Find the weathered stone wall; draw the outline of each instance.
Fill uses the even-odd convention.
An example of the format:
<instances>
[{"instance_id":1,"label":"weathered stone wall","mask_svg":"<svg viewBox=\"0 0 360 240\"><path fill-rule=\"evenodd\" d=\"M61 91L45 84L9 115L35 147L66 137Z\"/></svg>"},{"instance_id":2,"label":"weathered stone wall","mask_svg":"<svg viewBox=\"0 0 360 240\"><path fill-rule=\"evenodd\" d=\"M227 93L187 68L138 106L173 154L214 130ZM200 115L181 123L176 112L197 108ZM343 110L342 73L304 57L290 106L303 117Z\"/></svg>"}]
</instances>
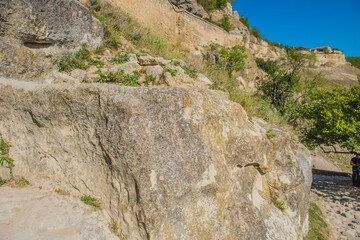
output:
<instances>
[{"instance_id":1,"label":"weathered stone wall","mask_svg":"<svg viewBox=\"0 0 360 240\"><path fill-rule=\"evenodd\" d=\"M272 46L270 46L267 42L260 39L260 40L253 36L252 37L251 35L250 40L247 44L247 47L254 58L254 59L259 58L274 60L276 60L286 56L286 54L285 50L278 47Z\"/></svg>"},{"instance_id":2,"label":"weathered stone wall","mask_svg":"<svg viewBox=\"0 0 360 240\"><path fill-rule=\"evenodd\" d=\"M347 64L347 62L344 54L342 53L336 53L328 54L320 53L316 53L317 60L316 65L319 66L326 64L335 65L340 65Z\"/></svg>"},{"instance_id":3,"label":"weathered stone wall","mask_svg":"<svg viewBox=\"0 0 360 240\"><path fill-rule=\"evenodd\" d=\"M232 34L213 24L184 10L178 10L167 0L111 0L112 3L120 7L143 24L166 37L171 42L176 43L178 42L193 51L198 46L202 46L210 44L211 42L218 43L224 46L242 45L247 41L248 35L247 31L242 34Z\"/></svg>"},{"instance_id":4,"label":"weathered stone wall","mask_svg":"<svg viewBox=\"0 0 360 240\"><path fill-rule=\"evenodd\" d=\"M27 79L37 77L44 72L48 72L57 65L55 64L63 54L73 54L80 48L82 43L86 43L91 47L96 47L100 45L103 37L103 30L99 21L93 18L88 9L75 0L0 0L0 71L3 76L15 76Z\"/></svg>"},{"instance_id":5,"label":"weathered stone wall","mask_svg":"<svg viewBox=\"0 0 360 240\"><path fill-rule=\"evenodd\" d=\"M105 209L119 224L120 230L127 239L300 239L307 233L309 195L311 182L310 153L301 145L291 140L290 136L277 127L258 119L249 120L245 112L239 104L229 101L224 93L216 91L176 88L135 88L101 84L77 85L39 85L34 83L12 81L2 78L0 82L0 131L5 139L13 144L9 154L15 161L14 175L23 176L36 186L41 185L45 188L70 190L72 194L89 194L102 200ZM273 202L284 203L285 211L278 209ZM274 136L267 135L270 128Z\"/></svg>"}]
</instances>

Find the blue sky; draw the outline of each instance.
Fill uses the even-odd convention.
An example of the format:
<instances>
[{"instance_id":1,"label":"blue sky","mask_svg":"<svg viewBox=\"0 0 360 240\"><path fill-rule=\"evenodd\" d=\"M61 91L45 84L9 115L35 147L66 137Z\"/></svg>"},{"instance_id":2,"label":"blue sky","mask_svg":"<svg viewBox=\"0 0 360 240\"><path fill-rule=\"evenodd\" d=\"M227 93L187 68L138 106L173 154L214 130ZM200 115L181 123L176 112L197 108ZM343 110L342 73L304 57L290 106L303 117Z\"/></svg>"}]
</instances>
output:
<instances>
[{"instance_id":1,"label":"blue sky","mask_svg":"<svg viewBox=\"0 0 360 240\"><path fill-rule=\"evenodd\" d=\"M289 45L298 47L302 46L312 48L329 45L344 51L346 56L360 56L360 0L295 0L235 0L233 6L233 10L238 12L240 16L248 17L249 25L258 27L266 39Z\"/></svg>"}]
</instances>

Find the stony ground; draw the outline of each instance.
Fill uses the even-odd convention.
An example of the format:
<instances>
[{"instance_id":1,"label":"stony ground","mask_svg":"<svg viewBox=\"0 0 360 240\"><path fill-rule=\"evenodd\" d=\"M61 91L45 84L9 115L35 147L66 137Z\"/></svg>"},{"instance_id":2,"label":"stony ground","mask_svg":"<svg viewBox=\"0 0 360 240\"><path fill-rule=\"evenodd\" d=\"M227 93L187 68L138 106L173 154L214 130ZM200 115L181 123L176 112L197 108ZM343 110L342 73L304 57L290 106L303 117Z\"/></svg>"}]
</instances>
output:
<instances>
[{"instance_id":1,"label":"stony ground","mask_svg":"<svg viewBox=\"0 0 360 240\"><path fill-rule=\"evenodd\" d=\"M0 188L0 240L17 240L21 239L42 240L48 239L55 240L98 240L119 239L110 232L108 223L103 217L100 211L94 211L94 208L84 204L78 199L70 196L66 196L32 187L17 188L4 186Z\"/></svg>"},{"instance_id":2,"label":"stony ground","mask_svg":"<svg viewBox=\"0 0 360 240\"><path fill-rule=\"evenodd\" d=\"M351 179L347 177L327 176L314 175L314 179L312 187L312 191L314 195L320 198L321 207L329 226L331 233L331 240L345 240L360 239L360 188L353 187Z\"/></svg>"}]
</instances>

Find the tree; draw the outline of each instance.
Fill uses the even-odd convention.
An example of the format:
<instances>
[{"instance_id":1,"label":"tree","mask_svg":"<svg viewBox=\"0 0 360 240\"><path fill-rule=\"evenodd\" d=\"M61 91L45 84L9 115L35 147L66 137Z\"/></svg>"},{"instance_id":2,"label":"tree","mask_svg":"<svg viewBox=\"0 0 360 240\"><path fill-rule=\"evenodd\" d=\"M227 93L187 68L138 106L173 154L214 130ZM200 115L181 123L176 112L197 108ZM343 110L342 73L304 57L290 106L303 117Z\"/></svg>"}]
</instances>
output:
<instances>
[{"instance_id":1,"label":"tree","mask_svg":"<svg viewBox=\"0 0 360 240\"><path fill-rule=\"evenodd\" d=\"M250 33L258 39L262 39L263 37L263 36L260 32L260 30L256 27L254 27L250 29Z\"/></svg>"},{"instance_id":2,"label":"tree","mask_svg":"<svg viewBox=\"0 0 360 240\"><path fill-rule=\"evenodd\" d=\"M320 75L316 76L312 81L308 81L300 82L300 71L306 64L310 64L314 59L314 55L301 53L293 47L286 49L287 53L287 58L281 61L264 60L260 58L256 59L257 66L266 72L267 76L259 82L258 89L263 97L267 100L283 115L287 115L290 121L294 118L292 116L294 113L294 105L302 96L300 92L313 82L317 81Z\"/></svg>"},{"instance_id":3,"label":"tree","mask_svg":"<svg viewBox=\"0 0 360 240\"><path fill-rule=\"evenodd\" d=\"M228 32L231 32L229 31L233 30L233 25L231 24L229 16L224 16L224 18L222 20L221 24L219 26Z\"/></svg>"},{"instance_id":4,"label":"tree","mask_svg":"<svg viewBox=\"0 0 360 240\"><path fill-rule=\"evenodd\" d=\"M308 146L324 145L331 146L338 145L349 150L360 150L360 98L360 87L353 87L350 91L345 89L337 88L331 91L319 90L313 93L301 107L300 116L305 119L305 123L306 128L304 132L304 141Z\"/></svg>"},{"instance_id":5,"label":"tree","mask_svg":"<svg viewBox=\"0 0 360 240\"><path fill-rule=\"evenodd\" d=\"M224 48L221 49L219 53L220 53L221 61L220 59L219 64L223 70L227 71L230 77L231 77L233 71L243 71L245 66L245 61L247 57L245 50L243 47L235 46L230 49Z\"/></svg>"},{"instance_id":6,"label":"tree","mask_svg":"<svg viewBox=\"0 0 360 240\"><path fill-rule=\"evenodd\" d=\"M244 25L245 26L249 29L247 30L250 30L250 26L248 22L248 18L243 16L241 16L239 20L240 20L240 23L241 21Z\"/></svg>"}]
</instances>

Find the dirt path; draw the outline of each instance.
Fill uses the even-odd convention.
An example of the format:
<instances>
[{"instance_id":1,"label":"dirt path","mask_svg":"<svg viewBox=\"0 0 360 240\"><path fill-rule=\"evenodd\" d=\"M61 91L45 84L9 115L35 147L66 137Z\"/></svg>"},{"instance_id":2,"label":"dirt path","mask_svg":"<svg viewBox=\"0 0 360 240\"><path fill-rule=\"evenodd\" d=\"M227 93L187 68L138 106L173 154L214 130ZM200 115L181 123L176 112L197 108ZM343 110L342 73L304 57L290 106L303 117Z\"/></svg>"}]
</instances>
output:
<instances>
[{"instance_id":1,"label":"dirt path","mask_svg":"<svg viewBox=\"0 0 360 240\"><path fill-rule=\"evenodd\" d=\"M94 208L84 204L78 199L72 197L59 195L59 194L31 187L19 188L3 187L0 187L0 240L18 240L22 239L37 240L68 240L112 240L118 239L109 230L107 221L103 217L100 211L94 211Z\"/></svg>"},{"instance_id":2,"label":"dirt path","mask_svg":"<svg viewBox=\"0 0 360 240\"><path fill-rule=\"evenodd\" d=\"M321 207L329 225L333 240L345 240L360 239L360 188L353 187L352 184L351 179L347 177L327 176L314 175L314 179L312 187L312 191L314 194L322 199Z\"/></svg>"}]
</instances>

